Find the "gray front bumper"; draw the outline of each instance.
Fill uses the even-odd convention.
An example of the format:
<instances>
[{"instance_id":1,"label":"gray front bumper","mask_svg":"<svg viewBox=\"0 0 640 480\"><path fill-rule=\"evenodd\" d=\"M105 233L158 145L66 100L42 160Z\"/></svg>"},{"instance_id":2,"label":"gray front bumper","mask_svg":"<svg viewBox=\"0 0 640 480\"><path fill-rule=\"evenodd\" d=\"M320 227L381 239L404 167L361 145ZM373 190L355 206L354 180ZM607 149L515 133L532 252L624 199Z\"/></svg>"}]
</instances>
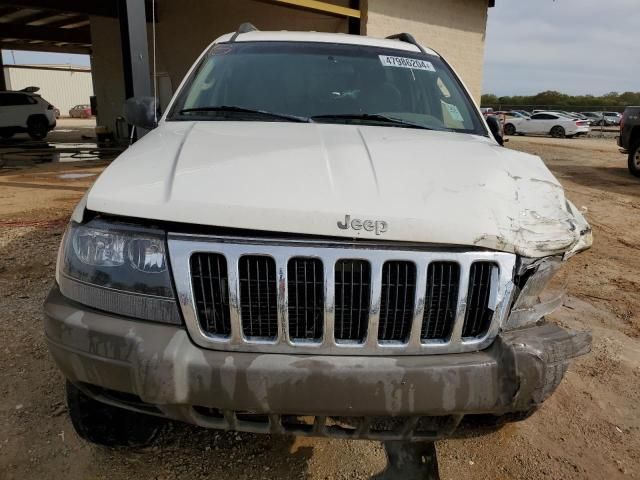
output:
<instances>
[{"instance_id":1,"label":"gray front bumper","mask_svg":"<svg viewBox=\"0 0 640 480\"><path fill-rule=\"evenodd\" d=\"M553 324L549 324L501 334L490 348L479 352L455 354L385 357L333 356L232 353L202 349L193 344L184 328L127 319L92 310L69 301L54 287L45 304L45 328L48 345L57 364L68 379L77 384L94 386L135 395L168 417L207 426L217 426L199 414L204 406L224 412L247 412L280 415L367 417L461 416L467 414L500 414L529 411L547 398L561 381L570 359L589 352L592 338L588 333L567 331ZM242 429L225 413L225 427Z\"/></svg>"}]
</instances>

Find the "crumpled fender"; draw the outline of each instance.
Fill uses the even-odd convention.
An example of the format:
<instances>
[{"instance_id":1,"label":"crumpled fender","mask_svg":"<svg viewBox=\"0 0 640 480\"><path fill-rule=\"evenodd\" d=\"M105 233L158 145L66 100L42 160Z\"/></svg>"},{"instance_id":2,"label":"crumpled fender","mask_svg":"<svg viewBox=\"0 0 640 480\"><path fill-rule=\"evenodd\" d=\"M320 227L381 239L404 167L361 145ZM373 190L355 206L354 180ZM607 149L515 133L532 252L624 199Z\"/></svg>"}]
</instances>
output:
<instances>
[{"instance_id":1,"label":"crumpled fender","mask_svg":"<svg viewBox=\"0 0 640 480\"><path fill-rule=\"evenodd\" d=\"M505 381L509 382L518 381L518 387L512 402L513 409L525 411L538 406L550 396L560 383L567 369L571 359L587 354L591 351L592 337L590 333L563 329L549 322L541 327L504 332L497 337L496 341L505 360L514 360L501 362L505 366L509 366L512 370L503 370Z\"/></svg>"}]
</instances>

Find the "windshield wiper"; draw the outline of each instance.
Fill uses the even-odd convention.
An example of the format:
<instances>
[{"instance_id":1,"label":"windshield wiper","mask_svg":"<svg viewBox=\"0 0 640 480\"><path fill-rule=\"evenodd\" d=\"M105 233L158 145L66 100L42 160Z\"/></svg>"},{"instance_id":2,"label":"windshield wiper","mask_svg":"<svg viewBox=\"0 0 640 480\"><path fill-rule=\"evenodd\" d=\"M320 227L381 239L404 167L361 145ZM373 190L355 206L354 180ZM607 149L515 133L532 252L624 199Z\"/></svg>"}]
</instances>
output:
<instances>
[{"instance_id":1,"label":"windshield wiper","mask_svg":"<svg viewBox=\"0 0 640 480\"><path fill-rule=\"evenodd\" d=\"M346 113L348 114L334 114L318 115L311 117L311 121L326 120L343 120L370 121L384 123L396 126L429 130L436 130L434 129L423 125L417 124L393 117L380 114L357 113L353 114Z\"/></svg>"},{"instance_id":2,"label":"windshield wiper","mask_svg":"<svg viewBox=\"0 0 640 480\"><path fill-rule=\"evenodd\" d=\"M179 114L205 112L221 112L244 113L260 115L266 117L291 121L296 122L303 122L308 123L312 121L308 118L299 116L278 113L255 109L243 108L244 107L220 105L222 106L212 106L188 108L183 109L179 111Z\"/></svg>"}]
</instances>

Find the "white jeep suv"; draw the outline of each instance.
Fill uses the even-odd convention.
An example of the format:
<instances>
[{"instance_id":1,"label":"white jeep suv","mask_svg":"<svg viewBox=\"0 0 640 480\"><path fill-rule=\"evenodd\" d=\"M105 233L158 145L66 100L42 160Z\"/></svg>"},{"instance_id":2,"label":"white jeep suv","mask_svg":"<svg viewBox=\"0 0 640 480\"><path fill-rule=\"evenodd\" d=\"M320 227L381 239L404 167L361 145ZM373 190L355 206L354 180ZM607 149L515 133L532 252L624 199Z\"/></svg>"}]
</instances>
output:
<instances>
[{"instance_id":1,"label":"white jeep suv","mask_svg":"<svg viewBox=\"0 0 640 480\"><path fill-rule=\"evenodd\" d=\"M458 427L523 419L536 409L558 386L571 358L589 352L591 335L563 329L543 318L563 302L552 287L565 260L591 246L591 229L581 214L565 197L562 187L538 157L500 147L465 87L444 59L404 34L387 40L339 34L249 31L245 28L217 39L194 64L156 128L128 149L105 170L75 210L60 247L56 283L45 304L45 330L50 351L66 378L70 415L78 432L86 439L103 444L142 444L155 433L159 416L218 429L389 440L432 440L457 434ZM152 100L130 101L130 122L151 127L156 112Z\"/></svg>"},{"instance_id":2,"label":"white jeep suv","mask_svg":"<svg viewBox=\"0 0 640 480\"><path fill-rule=\"evenodd\" d=\"M55 110L53 106L39 95L28 91L0 91L0 137L7 139L12 137L14 134L26 132L33 140L41 140L45 138L48 132L56 126Z\"/></svg>"}]
</instances>

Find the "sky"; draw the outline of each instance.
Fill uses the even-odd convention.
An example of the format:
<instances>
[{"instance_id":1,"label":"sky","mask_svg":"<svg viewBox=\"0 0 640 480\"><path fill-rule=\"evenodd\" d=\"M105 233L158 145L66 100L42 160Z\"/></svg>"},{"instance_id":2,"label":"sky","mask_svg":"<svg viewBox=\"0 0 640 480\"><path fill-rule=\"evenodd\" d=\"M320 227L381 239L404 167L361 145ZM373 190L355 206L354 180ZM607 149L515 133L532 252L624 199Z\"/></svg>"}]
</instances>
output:
<instances>
[{"instance_id":1,"label":"sky","mask_svg":"<svg viewBox=\"0 0 640 480\"><path fill-rule=\"evenodd\" d=\"M40 52L3 50L2 55L4 65L17 64L70 64L76 66L90 66L89 55L52 53Z\"/></svg>"},{"instance_id":2,"label":"sky","mask_svg":"<svg viewBox=\"0 0 640 480\"><path fill-rule=\"evenodd\" d=\"M601 95L609 92L640 91L640 0L496 0L496 6L489 11L485 50L484 93L493 93L499 96L535 94L547 90L555 90L574 95L587 94Z\"/></svg>"}]
</instances>

